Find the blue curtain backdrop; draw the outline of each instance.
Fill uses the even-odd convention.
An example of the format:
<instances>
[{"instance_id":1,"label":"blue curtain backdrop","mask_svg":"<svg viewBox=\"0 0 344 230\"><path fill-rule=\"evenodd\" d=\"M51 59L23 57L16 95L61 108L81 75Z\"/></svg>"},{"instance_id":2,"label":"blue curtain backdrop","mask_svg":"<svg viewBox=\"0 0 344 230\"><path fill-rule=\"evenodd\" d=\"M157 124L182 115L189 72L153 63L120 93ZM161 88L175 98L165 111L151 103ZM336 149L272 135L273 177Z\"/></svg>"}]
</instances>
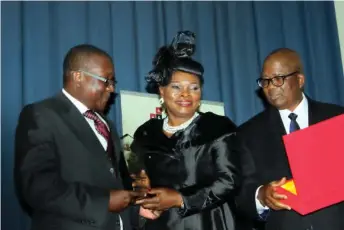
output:
<instances>
[{"instance_id":1,"label":"blue curtain backdrop","mask_svg":"<svg viewBox=\"0 0 344 230\"><path fill-rule=\"evenodd\" d=\"M24 105L50 96L58 92L62 86L62 63L64 55L70 47L82 43L91 43L108 51L114 58L119 89L137 91L144 91L145 84L144 75L150 70L152 58L159 46L170 42L177 31L186 29L194 31L197 35L197 49L196 58L205 65L204 100L224 101L226 114L238 124L242 123L263 109L262 105L255 92L257 88L255 81L259 74L263 59L272 50L281 47L287 47L297 50L303 58L306 71L306 92L315 99L344 105L343 76L333 1L332 2L161 2L1 2L1 48L2 60L1 94L2 194L2 230L22 230L29 229L29 218L22 212L14 193L13 180L13 149L15 127L19 113ZM110 111L110 118L116 121L120 133L120 106L118 102Z\"/></svg>"}]
</instances>

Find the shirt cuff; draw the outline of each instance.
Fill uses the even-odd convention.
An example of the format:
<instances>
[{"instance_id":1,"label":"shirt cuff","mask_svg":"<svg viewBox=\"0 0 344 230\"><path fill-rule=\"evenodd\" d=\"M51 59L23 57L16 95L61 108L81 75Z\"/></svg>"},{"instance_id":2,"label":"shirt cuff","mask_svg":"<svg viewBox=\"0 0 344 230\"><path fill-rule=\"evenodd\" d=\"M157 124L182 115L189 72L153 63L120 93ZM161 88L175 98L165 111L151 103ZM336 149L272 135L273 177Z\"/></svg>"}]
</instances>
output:
<instances>
[{"instance_id":1,"label":"shirt cuff","mask_svg":"<svg viewBox=\"0 0 344 230\"><path fill-rule=\"evenodd\" d=\"M258 199L258 193L259 189L263 186L262 185L258 187L255 193L255 195L256 209L258 214L261 215L267 210L268 210L270 209L266 206L263 206L259 200Z\"/></svg>"}]
</instances>

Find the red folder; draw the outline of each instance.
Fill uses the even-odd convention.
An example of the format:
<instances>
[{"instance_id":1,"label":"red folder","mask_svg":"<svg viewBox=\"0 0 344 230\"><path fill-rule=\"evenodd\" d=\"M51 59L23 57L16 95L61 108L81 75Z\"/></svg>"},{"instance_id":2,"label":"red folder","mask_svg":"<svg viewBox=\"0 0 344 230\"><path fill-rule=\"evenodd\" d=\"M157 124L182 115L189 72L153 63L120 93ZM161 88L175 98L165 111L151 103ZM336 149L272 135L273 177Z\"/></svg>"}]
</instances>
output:
<instances>
[{"instance_id":1,"label":"red folder","mask_svg":"<svg viewBox=\"0 0 344 230\"><path fill-rule=\"evenodd\" d=\"M340 202L344 200L344 115L340 115L330 119L320 122L305 129L294 132L288 135L283 136L283 139L287 154L293 178L289 183L277 188L277 192L283 194L287 195L288 199L283 202L299 213L305 215L318 210Z\"/></svg>"}]
</instances>

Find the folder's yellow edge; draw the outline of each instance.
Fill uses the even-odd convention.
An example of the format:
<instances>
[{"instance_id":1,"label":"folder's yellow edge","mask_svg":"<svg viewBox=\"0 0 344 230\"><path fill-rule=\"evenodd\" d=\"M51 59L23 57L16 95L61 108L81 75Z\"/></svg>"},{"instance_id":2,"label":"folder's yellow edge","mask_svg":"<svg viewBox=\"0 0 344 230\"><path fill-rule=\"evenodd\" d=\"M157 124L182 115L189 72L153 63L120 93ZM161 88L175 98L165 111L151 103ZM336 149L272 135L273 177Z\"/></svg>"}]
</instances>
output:
<instances>
[{"instance_id":1,"label":"folder's yellow edge","mask_svg":"<svg viewBox=\"0 0 344 230\"><path fill-rule=\"evenodd\" d=\"M294 183L293 180L289 180L291 181L288 181L283 185L281 187L286 190L290 192L295 195L297 195L296 188Z\"/></svg>"}]
</instances>

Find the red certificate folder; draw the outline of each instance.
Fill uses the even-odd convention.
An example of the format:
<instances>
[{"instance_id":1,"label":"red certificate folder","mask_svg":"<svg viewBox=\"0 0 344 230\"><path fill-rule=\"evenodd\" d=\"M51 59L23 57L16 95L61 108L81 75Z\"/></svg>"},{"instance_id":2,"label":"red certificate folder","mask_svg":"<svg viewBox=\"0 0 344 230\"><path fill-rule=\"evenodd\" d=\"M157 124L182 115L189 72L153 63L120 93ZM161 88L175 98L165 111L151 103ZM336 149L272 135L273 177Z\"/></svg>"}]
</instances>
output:
<instances>
[{"instance_id":1,"label":"red certificate folder","mask_svg":"<svg viewBox=\"0 0 344 230\"><path fill-rule=\"evenodd\" d=\"M282 201L299 213L304 215L340 202L344 200L344 115L340 115L330 119L320 122L305 129L294 132L288 135L283 136L283 139L292 173L293 179L289 181L284 185L277 188L277 192L283 194L287 195L288 199Z\"/></svg>"}]
</instances>

